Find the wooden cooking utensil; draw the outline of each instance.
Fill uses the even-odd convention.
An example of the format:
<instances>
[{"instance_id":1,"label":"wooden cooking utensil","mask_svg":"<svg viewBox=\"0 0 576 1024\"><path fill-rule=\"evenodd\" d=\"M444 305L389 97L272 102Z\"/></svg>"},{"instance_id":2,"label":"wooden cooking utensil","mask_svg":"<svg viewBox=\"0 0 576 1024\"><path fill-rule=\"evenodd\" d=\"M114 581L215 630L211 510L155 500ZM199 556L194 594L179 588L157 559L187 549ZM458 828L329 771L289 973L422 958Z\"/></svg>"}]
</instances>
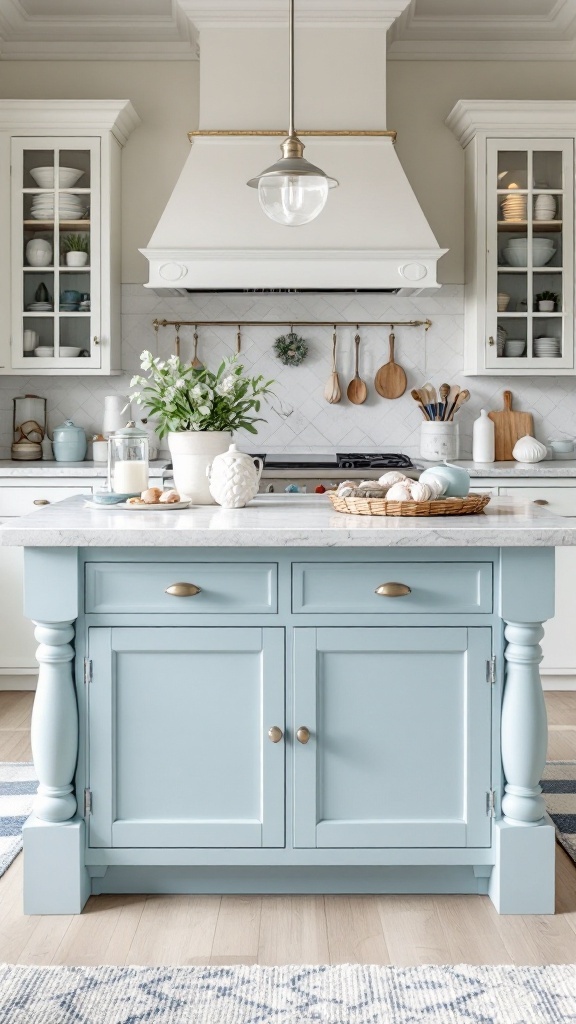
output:
<instances>
[{"instance_id":1,"label":"wooden cooking utensil","mask_svg":"<svg viewBox=\"0 0 576 1024\"><path fill-rule=\"evenodd\" d=\"M512 452L517 440L526 435L533 435L533 416L529 413L512 411L512 393L507 390L503 392L504 410L487 413L489 417L495 424L495 461L511 461L513 457Z\"/></svg>"},{"instance_id":2,"label":"wooden cooking utensil","mask_svg":"<svg viewBox=\"0 0 576 1024\"><path fill-rule=\"evenodd\" d=\"M449 413L449 421L453 421L454 415L462 405L466 403L470 399L470 394L469 390L465 389L459 392L453 405Z\"/></svg>"},{"instance_id":3,"label":"wooden cooking utensil","mask_svg":"<svg viewBox=\"0 0 576 1024\"><path fill-rule=\"evenodd\" d=\"M354 404L363 404L366 400L368 392L366 383L359 377L359 356L360 336L357 331L355 338L355 373L354 377L350 382L347 389L347 397L350 402Z\"/></svg>"},{"instance_id":4,"label":"wooden cooking utensil","mask_svg":"<svg viewBox=\"0 0 576 1024\"><path fill-rule=\"evenodd\" d=\"M440 384L439 393L439 398L438 419L443 421L447 408L447 401L450 390L450 385L446 383Z\"/></svg>"},{"instance_id":5,"label":"wooden cooking utensil","mask_svg":"<svg viewBox=\"0 0 576 1024\"><path fill-rule=\"evenodd\" d=\"M195 327L194 337L194 354L193 359L191 364L192 368L197 369L203 368L203 364L197 355L198 343L198 335L197 330Z\"/></svg>"},{"instance_id":6,"label":"wooden cooking utensil","mask_svg":"<svg viewBox=\"0 0 576 1024\"><path fill-rule=\"evenodd\" d=\"M422 412L426 420L429 422L430 418L424 406L421 399L421 394L419 389L411 389L411 395L412 397L418 405Z\"/></svg>"},{"instance_id":7,"label":"wooden cooking utensil","mask_svg":"<svg viewBox=\"0 0 576 1024\"><path fill-rule=\"evenodd\" d=\"M337 338L336 331L334 331L333 338L333 349L332 370L329 378L325 386L324 393L325 400L331 404L335 404L340 402L342 397L338 374L336 367L336 354Z\"/></svg>"},{"instance_id":8,"label":"wooden cooking utensil","mask_svg":"<svg viewBox=\"0 0 576 1024\"><path fill-rule=\"evenodd\" d=\"M380 367L376 374L374 383L376 390L381 397L392 399L400 398L405 392L407 385L406 373L401 366L395 363L394 358L394 354L395 336L393 332L389 335L389 362Z\"/></svg>"}]
</instances>

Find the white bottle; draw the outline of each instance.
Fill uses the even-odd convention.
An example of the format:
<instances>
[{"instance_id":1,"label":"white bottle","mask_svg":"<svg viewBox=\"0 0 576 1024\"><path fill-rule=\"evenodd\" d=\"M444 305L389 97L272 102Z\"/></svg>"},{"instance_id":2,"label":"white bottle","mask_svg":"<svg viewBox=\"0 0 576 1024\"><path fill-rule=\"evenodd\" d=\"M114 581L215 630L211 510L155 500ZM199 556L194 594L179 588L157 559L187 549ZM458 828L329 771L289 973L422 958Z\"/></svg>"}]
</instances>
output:
<instances>
[{"instance_id":1,"label":"white bottle","mask_svg":"<svg viewBox=\"0 0 576 1024\"><path fill-rule=\"evenodd\" d=\"M495 430L493 421L488 416L486 410L482 409L479 418L474 421L473 428L473 450L472 454L474 462L483 463L493 463L495 460Z\"/></svg>"}]
</instances>

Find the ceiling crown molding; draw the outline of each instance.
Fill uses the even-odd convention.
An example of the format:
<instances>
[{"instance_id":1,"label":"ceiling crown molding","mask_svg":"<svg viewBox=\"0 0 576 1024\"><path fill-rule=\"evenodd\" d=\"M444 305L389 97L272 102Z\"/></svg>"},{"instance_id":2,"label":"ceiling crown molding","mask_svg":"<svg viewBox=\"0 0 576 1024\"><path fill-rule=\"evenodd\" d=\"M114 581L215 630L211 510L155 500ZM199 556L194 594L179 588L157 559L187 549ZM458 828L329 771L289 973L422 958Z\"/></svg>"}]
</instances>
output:
<instances>
[{"instance_id":1,"label":"ceiling crown molding","mask_svg":"<svg viewBox=\"0 0 576 1024\"><path fill-rule=\"evenodd\" d=\"M27 9L27 0L2 0L0 11L0 59L5 60L198 60L197 40L192 24L176 0L171 0L166 14L166 3L158 0L156 13L138 14L138 0L124 0L112 14L108 4L104 13L97 13L98 3L91 3L91 13L77 13L78 5L70 0L45 0L41 14L36 14L36 8Z\"/></svg>"}]
</instances>

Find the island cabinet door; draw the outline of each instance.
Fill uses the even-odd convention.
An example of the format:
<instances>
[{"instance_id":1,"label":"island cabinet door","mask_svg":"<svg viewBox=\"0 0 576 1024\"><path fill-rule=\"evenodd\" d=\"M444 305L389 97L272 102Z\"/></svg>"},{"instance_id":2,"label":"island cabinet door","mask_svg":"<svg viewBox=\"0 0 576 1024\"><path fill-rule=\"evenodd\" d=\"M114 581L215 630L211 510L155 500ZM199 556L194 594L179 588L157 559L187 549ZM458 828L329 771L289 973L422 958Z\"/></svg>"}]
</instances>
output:
<instances>
[{"instance_id":1,"label":"island cabinet door","mask_svg":"<svg viewBox=\"0 0 576 1024\"><path fill-rule=\"evenodd\" d=\"M88 764L92 806L89 821L89 842L92 847L269 847L284 846L284 629L277 628L97 628L90 629L89 646L93 674L88 696L89 740ZM283 736L274 743L267 733L276 726Z\"/></svg>"},{"instance_id":2,"label":"island cabinet door","mask_svg":"<svg viewBox=\"0 0 576 1024\"><path fill-rule=\"evenodd\" d=\"M295 630L294 735L295 791L294 814L295 845L299 847L474 847L491 845L490 821L485 810L491 775L491 687L487 680L487 661L491 656L491 628L303 628Z\"/></svg>"}]
</instances>

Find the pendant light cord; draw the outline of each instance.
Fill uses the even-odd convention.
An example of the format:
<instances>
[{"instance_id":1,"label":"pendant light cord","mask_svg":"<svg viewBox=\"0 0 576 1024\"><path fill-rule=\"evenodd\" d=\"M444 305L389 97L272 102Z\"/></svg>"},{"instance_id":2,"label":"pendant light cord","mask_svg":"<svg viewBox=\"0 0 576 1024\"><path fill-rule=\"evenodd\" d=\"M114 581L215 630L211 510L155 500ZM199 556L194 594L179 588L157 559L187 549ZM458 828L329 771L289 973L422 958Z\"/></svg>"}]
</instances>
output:
<instances>
[{"instance_id":1,"label":"pendant light cord","mask_svg":"<svg viewBox=\"0 0 576 1024\"><path fill-rule=\"evenodd\" d=\"M289 137L295 136L294 119L294 81L295 73L294 50L294 0L290 0L289 5L289 109Z\"/></svg>"}]
</instances>

